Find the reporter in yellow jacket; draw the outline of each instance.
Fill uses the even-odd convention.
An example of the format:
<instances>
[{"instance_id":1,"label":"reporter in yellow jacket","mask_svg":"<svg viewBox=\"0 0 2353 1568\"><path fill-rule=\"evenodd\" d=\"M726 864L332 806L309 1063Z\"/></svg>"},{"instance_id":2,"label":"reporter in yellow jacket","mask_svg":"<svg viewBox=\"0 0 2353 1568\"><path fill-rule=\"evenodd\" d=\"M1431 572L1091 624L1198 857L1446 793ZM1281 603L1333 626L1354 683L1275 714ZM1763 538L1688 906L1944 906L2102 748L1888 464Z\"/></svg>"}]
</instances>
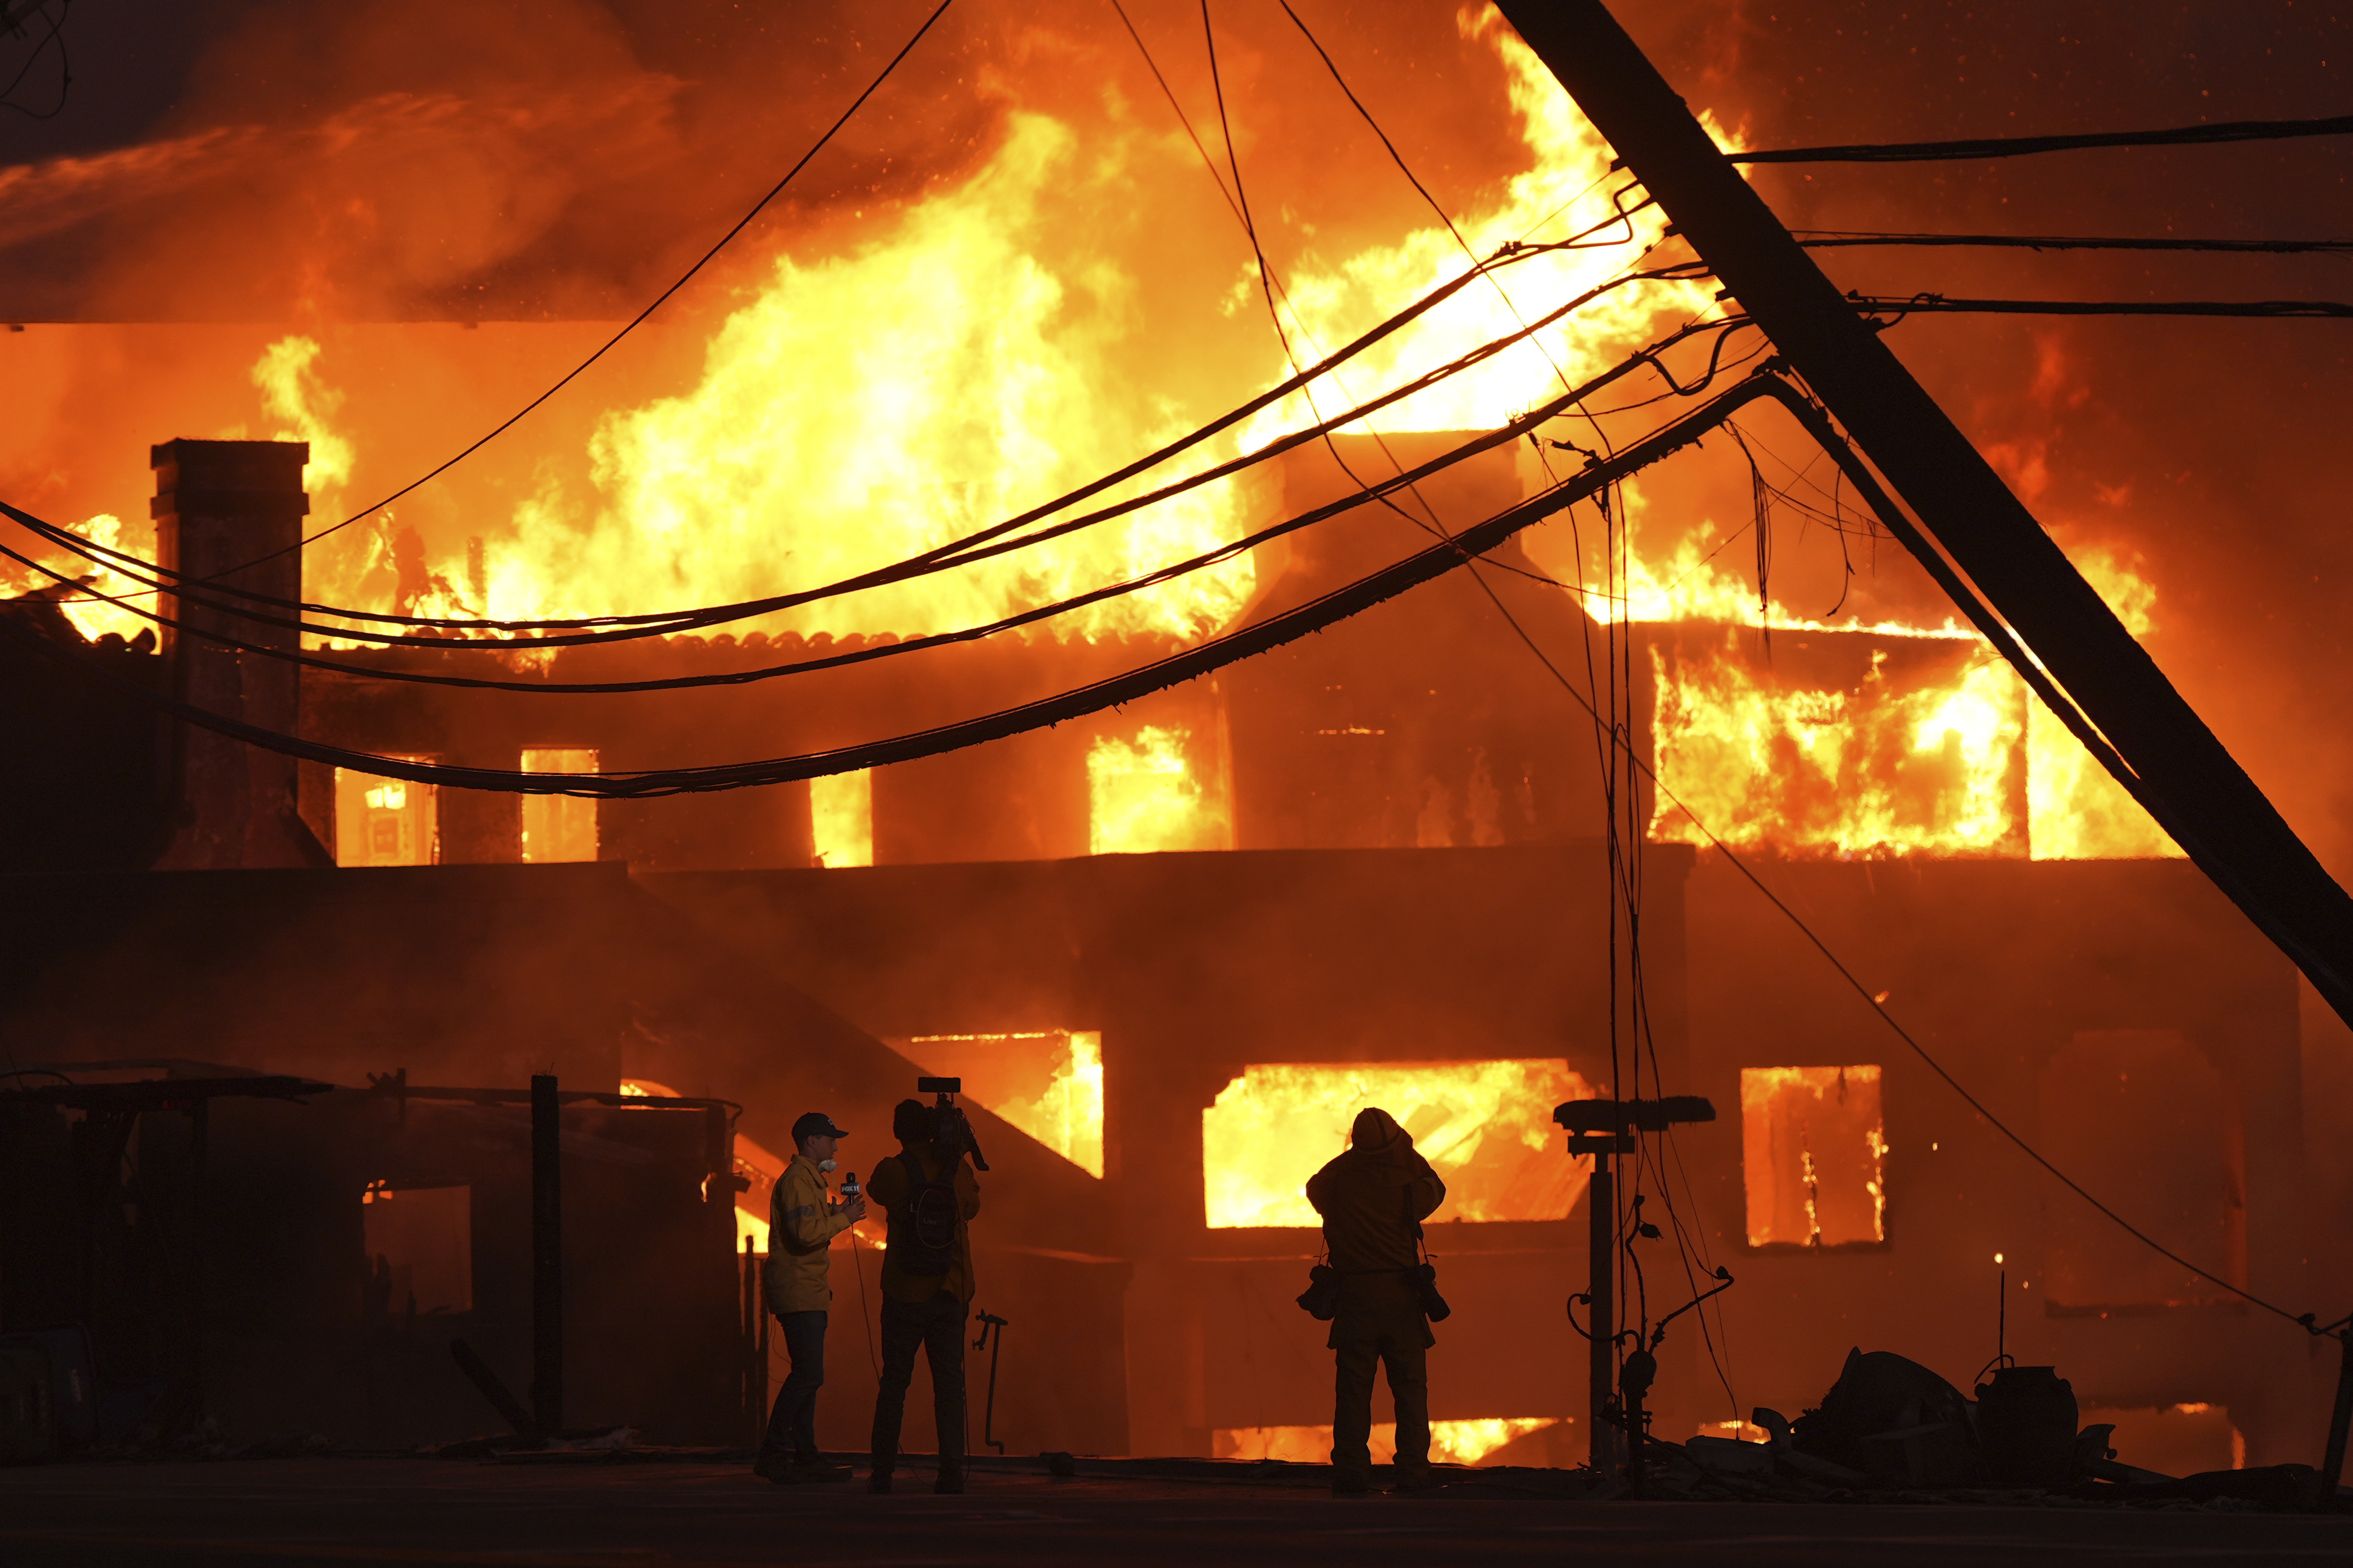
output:
<instances>
[{"instance_id":1,"label":"reporter in yellow jacket","mask_svg":"<svg viewBox=\"0 0 2353 1568\"><path fill-rule=\"evenodd\" d=\"M835 1238L867 1213L862 1194L836 1206L828 1194L827 1173L833 1170L839 1140L848 1135L824 1113L812 1111L797 1119L792 1130L797 1152L771 1194L770 1253L762 1275L768 1310L777 1318L790 1360L790 1371L780 1389L754 1468L756 1474L780 1484L845 1480L849 1471L823 1464L816 1441L814 1414L817 1394L824 1380L825 1339L831 1292L828 1279L829 1250Z\"/></svg>"}]
</instances>

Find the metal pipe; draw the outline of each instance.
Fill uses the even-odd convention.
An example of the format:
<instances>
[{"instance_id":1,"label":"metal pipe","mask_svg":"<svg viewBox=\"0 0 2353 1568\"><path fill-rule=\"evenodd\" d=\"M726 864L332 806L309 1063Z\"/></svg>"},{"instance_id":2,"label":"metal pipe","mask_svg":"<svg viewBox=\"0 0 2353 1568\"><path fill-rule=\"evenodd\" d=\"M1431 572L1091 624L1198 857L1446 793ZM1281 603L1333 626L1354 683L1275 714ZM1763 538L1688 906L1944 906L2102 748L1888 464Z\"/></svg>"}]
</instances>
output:
<instances>
[{"instance_id":1,"label":"metal pipe","mask_svg":"<svg viewBox=\"0 0 2353 1568\"><path fill-rule=\"evenodd\" d=\"M1589 1237L1589 1462L1596 1470L1609 1471L1619 1464L1620 1449L1613 1419L1617 1377L1614 1303L1614 1259L1616 1239L1613 1155L1604 1152L1594 1153L1594 1167L1588 1185Z\"/></svg>"}]
</instances>

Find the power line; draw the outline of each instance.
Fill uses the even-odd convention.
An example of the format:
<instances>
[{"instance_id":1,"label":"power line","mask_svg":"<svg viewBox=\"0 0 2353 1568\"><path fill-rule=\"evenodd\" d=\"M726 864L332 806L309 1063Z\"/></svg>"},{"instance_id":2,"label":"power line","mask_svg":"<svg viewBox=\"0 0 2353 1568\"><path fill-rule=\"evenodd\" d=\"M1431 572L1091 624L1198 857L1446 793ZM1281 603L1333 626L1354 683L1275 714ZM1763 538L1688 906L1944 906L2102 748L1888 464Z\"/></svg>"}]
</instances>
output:
<instances>
[{"instance_id":1,"label":"power line","mask_svg":"<svg viewBox=\"0 0 2353 1568\"><path fill-rule=\"evenodd\" d=\"M1221 563L1255 546L1377 499L1510 437L1488 436L1439 456L1413 472L1144 574L972 627L880 643L815 658L740 671L621 681L565 682L466 676L365 665L242 639L217 628L185 621L85 587L83 594L159 625L245 653L360 678L419 684L546 694L611 694L739 684L869 661L1009 631L1161 584ZM1517 333L1482 347L1315 427L1293 433L1251 454L1129 504L1142 504L1280 455L1502 352L1519 338L1575 312L1592 300L1646 275L1630 273L1578 295ZM469 643L353 635L444 651L503 651L516 647L541 649L624 640L617 635L559 637L516 643ZM1061 535L1109 514L1097 512L967 554L948 564L966 564ZM1704 328L1686 328L1632 356L1578 391L1588 396L1664 352ZM332 629L237 609L182 590L183 601L282 628L337 632ZM11 559L61 585L79 580L19 552L0 544L0 558ZM732 612L702 612L698 619L627 634L642 637L740 617ZM42 533L59 531L37 517L0 501L0 512Z\"/></svg>"},{"instance_id":2,"label":"power line","mask_svg":"<svg viewBox=\"0 0 2353 1568\"><path fill-rule=\"evenodd\" d=\"M2165 130L1896 143L1869 143L1724 153L1726 161L1744 163L1873 163L1978 160L2096 148L2203 145L2353 133L2353 115L2315 119L2247 121L2201 124Z\"/></svg>"},{"instance_id":3,"label":"power line","mask_svg":"<svg viewBox=\"0 0 2353 1568\"><path fill-rule=\"evenodd\" d=\"M2353 253L2353 240L2232 239L2148 237L2025 236L1806 230L1791 231L1806 249L1862 247L1940 247L2029 248L2040 251L2083 249L2282 254L2325 253Z\"/></svg>"},{"instance_id":4,"label":"power line","mask_svg":"<svg viewBox=\"0 0 2353 1568\"><path fill-rule=\"evenodd\" d=\"M11 616L0 615L0 635L24 643L89 679L189 723L281 754L412 782L504 793L632 799L787 783L917 759L1069 721L1199 677L1329 626L1439 576L1496 547L1513 534L1690 444L1779 384L1767 375L1752 378L1550 491L1500 512L1456 536L1292 608L1119 675L988 715L846 748L738 763L584 774L464 767L360 752L304 739L183 703L82 658ZM1557 412L1548 405L1481 439L1496 447L1513 442ZM1615 374L1629 374L1645 361L1630 358Z\"/></svg>"},{"instance_id":5,"label":"power line","mask_svg":"<svg viewBox=\"0 0 2353 1568\"><path fill-rule=\"evenodd\" d=\"M825 148L894 71L954 1L943 0L875 78L790 169L729 229L645 308L572 370L498 426L439 465L370 506L286 548L229 570L237 573L315 542L382 510L451 468L513 426L592 366L654 313L744 231Z\"/></svg>"},{"instance_id":6,"label":"power line","mask_svg":"<svg viewBox=\"0 0 2353 1568\"><path fill-rule=\"evenodd\" d=\"M1974 1095L1894 1018L1822 938L1660 778L1654 766L1634 752L1630 739L1604 721L1587 697L1575 687L1499 599L1495 601L1506 622L1577 706L1625 752L1628 758L1739 873L1799 931L1911 1051L1997 1131L2114 1224L2168 1260L2250 1303L2320 1334L2337 1327L2316 1328L2316 1313L2295 1314L2187 1260L2127 1221L2042 1155ZM1910 524L1816 410L1806 405L1817 417L1801 421L1856 485L1890 530L1901 535ZM1796 411L1795 394L1777 378L1766 378L1773 395ZM2064 721L2072 720L2070 710L2053 704L2052 711Z\"/></svg>"},{"instance_id":7,"label":"power line","mask_svg":"<svg viewBox=\"0 0 2353 1568\"><path fill-rule=\"evenodd\" d=\"M637 627L585 637L501 639L403 637L338 626L302 626L323 635L445 650L534 649L697 629L894 583L986 558L978 548L1149 470L1243 422L1429 313L1479 278L1482 268L1511 265L1546 247L1527 247L1491 259L1438 288L1320 362L1176 440L1052 500L887 567L808 590L724 605L604 616L504 620L467 619L387 614L278 598L206 578L200 585L208 593L259 605L381 625L399 625L454 631ZM0 511L62 549L157 589L194 580L1 503ZM1247 458L1189 477L1163 489L1024 536L1004 548L1020 548L1137 509L1249 466ZM1426 374L1433 380L1519 340L1516 333ZM1685 268L1672 268L1624 276L1600 286L1603 290L1636 281L1680 276ZM270 624L288 625L181 590L183 598ZM1571 310L1599 295L1596 291L1571 302Z\"/></svg>"},{"instance_id":8,"label":"power line","mask_svg":"<svg viewBox=\"0 0 2353 1568\"><path fill-rule=\"evenodd\" d=\"M1987 313L2070 316L2219 317L2270 319L2353 319L2353 303L2306 300L2218 301L2079 301L1948 298L1933 292L1905 297L1868 296L1850 291L1846 298L1864 313Z\"/></svg>"},{"instance_id":9,"label":"power line","mask_svg":"<svg viewBox=\"0 0 2353 1568\"><path fill-rule=\"evenodd\" d=\"M28 4L13 5L0 4L0 26L21 35L23 20L38 14L50 21L48 31L31 51L13 79L0 91L0 107L9 108L35 121L48 121L62 113L72 80L69 54L62 30L69 16L72 0L61 0L55 18L47 18L47 0L34 0ZM14 92L53 42L59 55L59 76L57 101L48 110L37 112L12 100Z\"/></svg>"}]
</instances>

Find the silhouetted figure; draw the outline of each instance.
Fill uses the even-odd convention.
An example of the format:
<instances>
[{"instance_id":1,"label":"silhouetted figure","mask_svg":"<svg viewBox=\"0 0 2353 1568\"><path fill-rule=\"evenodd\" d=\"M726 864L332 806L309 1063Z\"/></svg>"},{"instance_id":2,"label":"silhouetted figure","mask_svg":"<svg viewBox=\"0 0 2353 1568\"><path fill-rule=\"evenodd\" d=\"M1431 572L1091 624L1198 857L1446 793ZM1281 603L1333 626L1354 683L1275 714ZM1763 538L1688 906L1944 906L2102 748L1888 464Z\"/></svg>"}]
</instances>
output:
<instances>
[{"instance_id":1,"label":"silhouetted figure","mask_svg":"<svg viewBox=\"0 0 2353 1568\"><path fill-rule=\"evenodd\" d=\"M817 1396L824 1380L825 1342L830 1300L829 1258L832 1241L867 1213L863 1196L836 1206L828 1196L827 1174L834 1168L838 1140L847 1135L825 1113L811 1111L794 1123L796 1154L772 1191L770 1255L763 1278L769 1309L776 1316L790 1359L790 1370L777 1395L754 1468L755 1473L780 1484L847 1480L848 1469L824 1465L816 1440L814 1415Z\"/></svg>"},{"instance_id":2,"label":"silhouetted figure","mask_svg":"<svg viewBox=\"0 0 2353 1568\"><path fill-rule=\"evenodd\" d=\"M1397 1485L1410 1490L1430 1484L1426 1350L1435 1342L1422 1307L1419 1287L1419 1224L1444 1201L1445 1184L1414 1147L1411 1138L1386 1110L1366 1108L1354 1121L1350 1147L1308 1180L1305 1194L1322 1217L1330 1264L1338 1276L1337 1308L1326 1346L1336 1352L1332 1486L1336 1493L1357 1493L1370 1489L1371 1388L1377 1362L1384 1366L1395 1405Z\"/></svg>"},{"instance_id":3,"label":"silhouetted figure","mask_svg":"<svg viewBox=\"0 0 2353 1568\"><path fill-rule=\"evenodd\" d=\"M935 1491L953 1494L964 1490L965 1400L962 1335L975 1287L967 1226L981 1204L976 1174L961 1153L947 1153L936 1145L937 1119L934 1110L912 1099L895 1108L892 1130L902 1144L901 1155L880 1163L869 1178L868 1192L888 1214L887 1250L881 1277L882 1367L872 1435L870 1490L890 1491L917 1349L927 1355L934 1393L939 1468Z\"/></svg>"}]
</instances>

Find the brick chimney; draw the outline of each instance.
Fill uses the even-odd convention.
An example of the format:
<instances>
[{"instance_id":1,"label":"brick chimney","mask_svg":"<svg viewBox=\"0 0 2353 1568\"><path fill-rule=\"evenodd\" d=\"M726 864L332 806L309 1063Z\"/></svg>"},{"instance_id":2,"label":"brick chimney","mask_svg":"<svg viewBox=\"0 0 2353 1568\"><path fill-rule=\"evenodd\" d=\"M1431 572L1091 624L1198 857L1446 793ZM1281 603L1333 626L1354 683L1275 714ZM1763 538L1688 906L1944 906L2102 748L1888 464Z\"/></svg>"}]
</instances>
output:
<instances>
[{"instance_id":1,"label":"brick chimney","mask_svg":"<svg viewBox=\"0 0 2353 1568\"><path fill-rule=\"evenodd\" d=\"M158 492L151 503L160 562L167 572L292 602L301 598L301 535L309 503L302 485L308 443L182 439L152 447ZM216 868L332 865L332 859L296 814L296 760L192 725L174 724L173 771L176 804L173 840L157 868ZM299 667L168 627L163 633L174 696L192 706L281 732L299 732ZM292 650L299 634L165 595L165 614L186 627L217 631L252 645Z\"/></svg>"}]
</instances>

